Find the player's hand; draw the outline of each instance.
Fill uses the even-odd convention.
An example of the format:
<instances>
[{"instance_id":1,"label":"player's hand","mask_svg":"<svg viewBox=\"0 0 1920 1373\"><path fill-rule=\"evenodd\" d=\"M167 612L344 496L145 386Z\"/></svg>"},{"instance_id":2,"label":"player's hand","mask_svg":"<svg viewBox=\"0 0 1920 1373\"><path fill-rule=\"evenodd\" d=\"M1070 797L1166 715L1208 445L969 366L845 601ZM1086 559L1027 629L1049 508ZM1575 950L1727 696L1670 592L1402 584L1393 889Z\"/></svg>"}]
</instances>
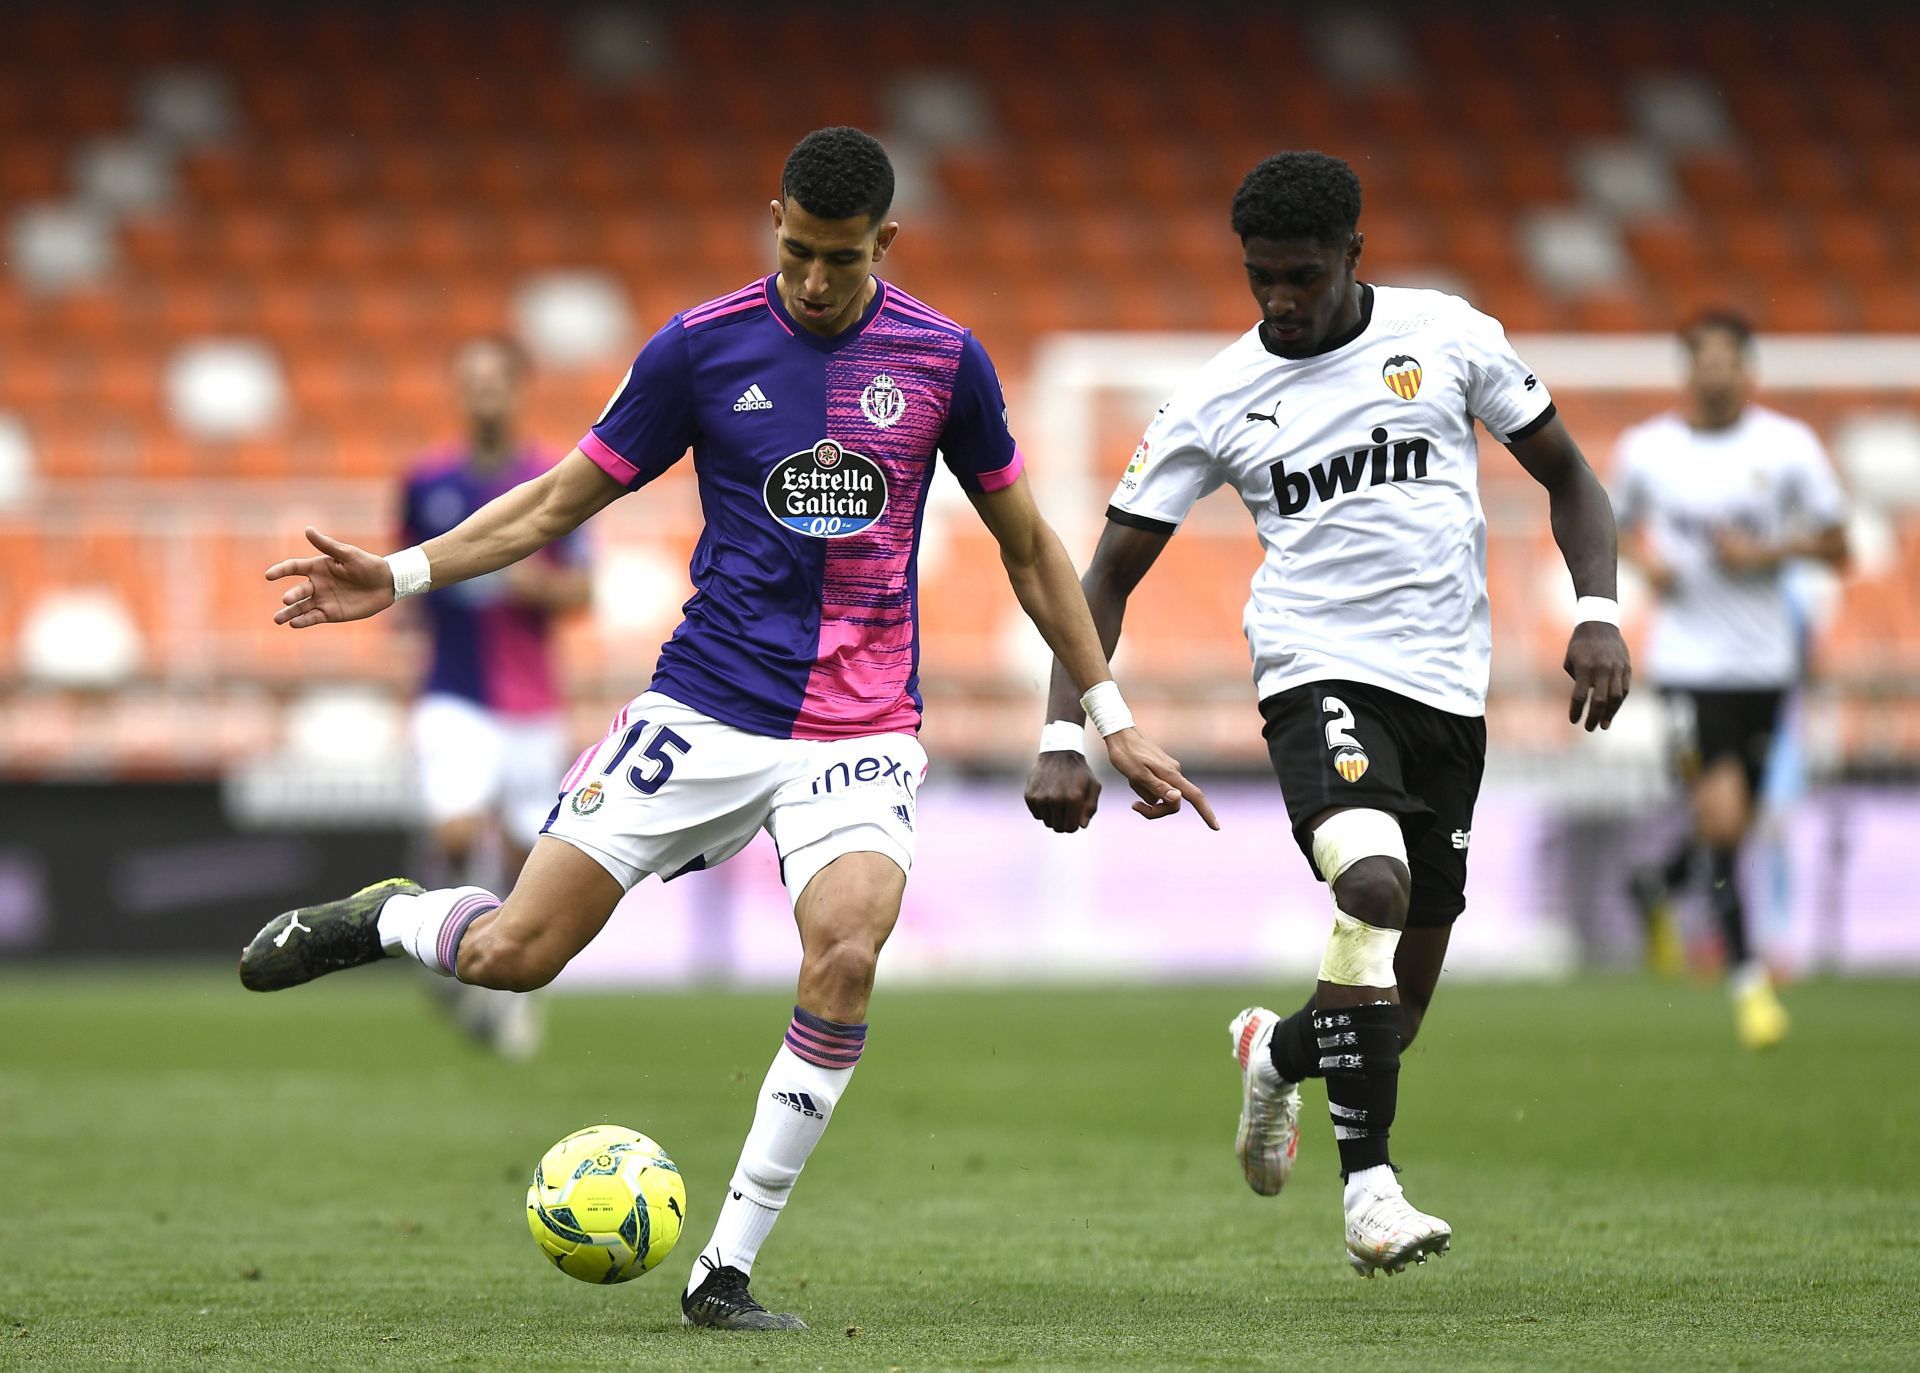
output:
<instances>
[{"instance_id":1,"label":"player's hand","mask_svg":"<svg viewBox=\"0 0 1920 1373\"><path fill-rule=\"evenodd\" d=\"M1071 750L1040 752L1028 775L1024 797L1031 814L1052 830L1062 833L1072 833L1088 825L1095 813L1102 788L1083 755Z\"/></svg>"},{"instance_id":2,"label":"player's hand","mask_svg":"<svg viewBox=\"0 0 1920 1373\"><path fill-rule=\"evenodd\" d=\"M1736 574L1748 574L1769 572L1778 567L1782 559L1778 549L1741 531L1728 529L1718 532L1715 541L1716 553L1720 562L1727 570Z\"/></svg>"},{"instance_id":3,"label":"player's hand","mask_svg":"<svg viewBox=\"0 0 1920 1373\"><path fill-rule=\"evenodd\" d=\"M1157 819L1178 811L1183 798L1191 803L1211 829L1218 830L1220 826L1201 789L1182 775L1177 762L1140 733L1137 728L1127 728L1105 737L1111 763L1128 781L1139 798L1131 808L1148 819Z\"/></svg>"},{"instance_id":4,"label":"player's hand","mask_svg":"<svg viewBox=\"0 0 1920 1373\"><path fill-rule=\"evenodd\" d=\"M1563 666L1574 682L1569 721L1580 725L1584 711L1586 732L1608 728L1630 689L1631 668L1628 652L1619 630L1610 624L1588 620L1574 627Z\"/></svg>"},{"instance_id":5,"label":"player's hand","mask_svg":"<svg viewBox=\"0 0 1920 1373\"><path fill-rule=\"evenodd\" d=\"M367 618L394 604L393 575L384 557L331 538L310 525L305 531L306 538L323 556L287 559L266 569L266 580L297 579L283 594L283 608L274 615L275 622L295 629Z\"/></svg>"}]
</instances>

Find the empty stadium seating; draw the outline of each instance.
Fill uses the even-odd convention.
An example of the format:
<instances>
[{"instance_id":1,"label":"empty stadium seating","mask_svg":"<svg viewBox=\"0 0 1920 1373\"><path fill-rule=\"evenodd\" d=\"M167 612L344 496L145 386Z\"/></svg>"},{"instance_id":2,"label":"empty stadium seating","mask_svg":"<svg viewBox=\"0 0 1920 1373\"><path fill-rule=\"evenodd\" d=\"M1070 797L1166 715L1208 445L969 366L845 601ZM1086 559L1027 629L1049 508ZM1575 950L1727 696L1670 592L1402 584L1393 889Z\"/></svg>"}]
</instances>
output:
<instances>
[{"instance_id":1,"label":"empty stadium seating","mask_svg":"<svg viewBox=\"0 0 1920 1373\"><path fill-rule=\"evenodd\" d=\"M1920 103L1907 70L1920 25L1904 8L1771 23L1746 8L1672 15L1423 11L1396 18L1396 42L1418 62L1403 77L1355 86L1338 78L1331 40L1268 7L1224 8L1201 24L1175 8L837 10L834 24L783 9L661 12L653 69L616 83L579 76L566 14L519 6L171 7L41 3L13 7L0 60L0 215L73 196L83 151L140 129L140 92L155 72L194 70L232 94L232 131L167 153L172 196L115 218L114 264L100 281L52 292L0 272L0 403L34 438L36 503L0 520L0 683L13 677L20 617L43 589L88 580L121 594L151 647L143 673L158 680L287 680L314 672L394 678L386 628L335 634L323 654L264 623L272 604L256 573L318 508L381 544L397 473L420 447L453 434L446 362L461 338L509 327L515 288L534 271L594 267L618 279L639 339L679 309L765 270L769 247L762 217L787 146L809 126L845 120L886 132L903 95L848 68L851 25L861 69L957 73L980 98L987 131L930 149L889 275L974 324L1007 372L1018 418L1021 376L1038 336L1063 329L1240 330L1250 321L1225 207L1240 173L1276 146L1322 146L1352 159L1367 183L1367 268L1384 280L1449 282L1516 330L1665 330L1704 305L1734 303L1772 331L1920 331ZM1658 150L1675 202L1613 221L1628 269L1617 280L1572 293L1533 271L1515 227L1526 214L1580 203L1579 148L1635 140ZM1171 681L1245 671L1232 631L1250 557L1244 530L1188 540L1142 596L1135 669ZM164 370L180 346L211 337L262 341L286 375L286 412L266 431L212 440L185 432L167 402ZM1920 669L1920 562L1908 513L1901 561L1853 586L1824 658L1833 673L1876 680ZM1519 689L1556 673L1563 631L1534 585L1552 549L1540 510L1494 531L1502 684ZM925 587L929 674L1006 679L1000 622L962 591L998 576L985 540L968 534ZM598 410L625 363L618 350L594 366L541 372L528 399L528 432L563 450ZM576 629L569 650L590 692L635 679L664 623L640 636ZM1652 132L1645 81L1677 73L1697 80L1724 138ZM1575 402L1569 412L1597 462L1635 412ZM647 536L684 548L697 518L683 494ZM1490 461L1488 482L1520 492L1525 480Z\"/></svg>"}]
</instances>

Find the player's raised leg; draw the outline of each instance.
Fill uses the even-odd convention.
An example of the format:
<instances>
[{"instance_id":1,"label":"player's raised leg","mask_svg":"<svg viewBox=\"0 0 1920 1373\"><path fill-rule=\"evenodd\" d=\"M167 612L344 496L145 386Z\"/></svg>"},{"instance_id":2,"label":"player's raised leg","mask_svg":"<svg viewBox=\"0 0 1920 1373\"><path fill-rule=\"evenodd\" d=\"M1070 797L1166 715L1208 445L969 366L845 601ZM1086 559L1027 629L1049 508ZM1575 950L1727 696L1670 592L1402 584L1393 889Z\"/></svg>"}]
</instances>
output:
<instances>
[{"instance_id":1,"label":"player's raised leg","mask_svg":"<svg viewBox=\"0 0 1920 1373\"><path fill-rule=\"evenodd\" d=\"M866 1016L878 955L898 918L906 874L896 860L879 852L845 851L808 879L806 848L785 857L787 880L802 892L795 906L803 952L794 1015L761 1088L753 1121L711 1238L696 1261L681 1303L686 1324L728 1329L805 1330L799 1316L767 1311L749 1292L749 1277L757 1254L786 1205L799 1174L823 1134L863 1052L867 1031Z\"/></svg>"},{"instance_id":2,"label":"player's raised leg","mask_svg":"<svg viewBox=\"0 0 1920 1373\"><path fill-rule=\"evenodd\" d=\"M544 838L537 844L510 896L503 902L479 886L426 891L407 879L390 879L333 902L283 913L259 932L241 957L242 984L258 992L284 989L342 969L376 962L385 957L413 957L429 970L474 985L526 992L545 985L600 931L623 893L620 885L600 864L563 840Z\"/></svg>"},{"instance_id":3,"label":"player's raised leg","mask_svg":"<svg viewBox=\"0 0 1920 1373\"><path fill-rule=\"evenodd\" d=\"M1295 1166L1299 1139L1300 1083L1323 1076L1313 1019L1317 1004L1317 989L1297 1011L1283 1017L1264 1007L1246 1007L1230 1024L1230 1035L1243 1076L1243 1105L1235 1148L1250 1186L1263 1195L1274 1195L1283 1188ZM1394 975L1402 1009L1401 1051L1413 1044L1435 993L1452 927L1444 925L1407 927L1402 933L1394 955Z\"/></svg>"},{"instance_id":4,"label":"player's raised leg","mask_svg":"<svg viewBox=\"0 0 1920 1373\"><path fill-rule=\"evenodd\" d=\"M1313 857L1334 895L1334 927L1322 959L1312 1023L1345 1181L1346 1245L1350 1264L1364 1277L1382 1270L1393 1273L1448 1248L1452 1230L1445 1222L1416 1210L1405 1198L1390 1160L1389 1137L1396 1112L1399 1064L1404 1017L1395 977L1395 959L1413 885L1399 819L1383 811L1347 808L1322 814L1311 824Z\"/></svg>"}]
</instances>

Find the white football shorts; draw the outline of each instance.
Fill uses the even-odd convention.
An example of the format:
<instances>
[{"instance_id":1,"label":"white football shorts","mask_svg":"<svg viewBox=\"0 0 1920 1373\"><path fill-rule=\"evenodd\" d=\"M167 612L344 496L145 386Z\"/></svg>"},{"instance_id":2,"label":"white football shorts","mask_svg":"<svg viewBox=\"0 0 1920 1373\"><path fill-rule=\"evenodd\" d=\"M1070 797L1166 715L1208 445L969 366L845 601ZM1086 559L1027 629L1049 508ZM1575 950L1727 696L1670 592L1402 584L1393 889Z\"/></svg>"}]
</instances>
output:
<instances>
[{"instance_id":1,"label":"white football shorts","mask_svg":"<svg viewBox=\"0 0 1920 1373\"><path fill-rule=\"evenodd\" d=\"M564 761L565 742L561 720L551 715L513 715L491 711L464 697L437 693L421 697L412 708L410 727L421 799L427 819L434 825L471 816L497 816L507 837L521 849L534 843L553 804L553 778Z\"/></svg>"},{"instance_id":2,"label":"white football shorts","mask_svg":"<svg viewBox=\"0 0 1920 1373\"><path fill-rule=\"evenodd\" d=\"M763 826L773 838L790 895L796 902L809 880L834 859L851 852L878 852L910 874L915 851L916 797L927 768L926 753L912 734L888 733L833 740L773 738L736 729L651 690L637 697L616 716L606 738L581 755L567 775L544 832L580 849L629 889L651 873L667 879L717 864L739 852Z\"/></svg>"}]
</instances>

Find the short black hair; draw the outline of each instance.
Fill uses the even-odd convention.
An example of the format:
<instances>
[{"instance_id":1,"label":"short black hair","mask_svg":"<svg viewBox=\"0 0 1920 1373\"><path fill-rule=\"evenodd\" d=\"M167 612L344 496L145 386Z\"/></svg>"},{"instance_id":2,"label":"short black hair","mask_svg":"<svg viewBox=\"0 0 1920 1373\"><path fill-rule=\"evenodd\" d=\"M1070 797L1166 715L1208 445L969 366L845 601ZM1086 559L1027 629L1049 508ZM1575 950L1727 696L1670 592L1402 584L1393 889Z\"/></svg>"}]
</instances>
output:
<instances>
[{"instance_id":1,"label":"short black hair","mask_svg":"<svg viewBox=\"0 0 1920 1373\"><path fill-rule=\"evenodd\" d=\"M1754 327L1747 317L1729 308L1718 308L1704 311L1693 317L1680 331L1680 338L1690 353L1697 350L1700 337L1704 332L1715 331L1726 333L1732 340L1737 350L1744 353L1749 349L1755 336Z\"/></svg>"},{"instance_id":2,"label":"short black hair","mask_svg":"<svg viewBox=\"0 0 1920 1373\"><path fill-rule=\"evenodd\" d=\"M895 186L894 170L883 146L871 135L850 126L832 126L809 133L791 151L782 169L781 194L810 214L824 220L842 220L865 214L870 224L878 221L890 208Z\"/></svg>"},{"instance_id":3,"label":"short black hair","mask_svg":"<svg viewBox=\"0 0 1920 1373\"><path fill-rule=\"evenodd\" d=\"M1317 151L1286 151L1268 157L1245 176L1232 202L1232 229L1243 242L1256 237L1278 241L1308 239L1323 247L1344 245L1356 229L1362 205L1361 182L1345 160Z\"/></svg>"}]
</instances>

